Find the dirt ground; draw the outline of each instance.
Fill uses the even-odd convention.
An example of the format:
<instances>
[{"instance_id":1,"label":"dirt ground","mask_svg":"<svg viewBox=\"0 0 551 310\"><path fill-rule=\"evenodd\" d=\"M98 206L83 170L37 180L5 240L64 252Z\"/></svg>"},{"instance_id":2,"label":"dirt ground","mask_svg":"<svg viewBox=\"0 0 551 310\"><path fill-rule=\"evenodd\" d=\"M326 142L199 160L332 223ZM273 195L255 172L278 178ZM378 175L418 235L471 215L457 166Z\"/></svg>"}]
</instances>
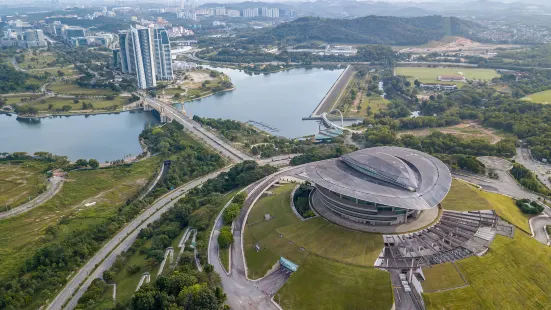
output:
<instances>
[{"instance_id":1,"label":"dirt ground","mask_svg":"<svg viewBox=\"0 0 551 310\"><path fill-rule=\"evenodd\" d=\"M460 52L467 55L475 55L486 54L486 50L492 51L498 48L510 49L519 48L521 47L517 45L505 44L491 44L475 42L469 39L462 37L457 37L451 42L433 42L435 46L429 46L409 47L401 50L401 52L405 52L415 54L427 54L435 52L440 53Z\"/></svg>"},{"instance_id":2,"label":"dirt ground","mask_svg":"<svg viewBox=\"0 0 551 310\"><path fill-rule=\"evenodd\" d=\"M444 133L449 134L466 139L473 139L477 138L486 140L493 144L497 143L504 138L498 135L497 135L495 131L481 126L479 123L471 121L452 126L439 128L430 128L418 130L399 131L398 136L406 134L411 134L415 136L420 136L420 137L428 135L434 131L438 131Z\"/></svg>"}]
</instances>

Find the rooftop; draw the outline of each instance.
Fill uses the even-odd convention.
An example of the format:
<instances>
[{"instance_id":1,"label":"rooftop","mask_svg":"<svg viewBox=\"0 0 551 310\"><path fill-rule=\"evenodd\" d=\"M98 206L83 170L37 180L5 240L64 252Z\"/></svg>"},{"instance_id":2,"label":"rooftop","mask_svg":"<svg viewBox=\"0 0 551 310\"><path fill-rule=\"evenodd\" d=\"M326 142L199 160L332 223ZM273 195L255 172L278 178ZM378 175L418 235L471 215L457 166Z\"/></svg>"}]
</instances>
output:
<instances>
[{"instance_id":1,"label":"rooftop","mask_svg":"<svg viewBox=\"0 0 551 310\"><path fill-rule=\"evenodd\" d=\"M405 148L387 146L364 149L345 155L338 159L331 159L310 164L306 166L305 171L308 177L315 183L334 192L350 197L385 205L417 210L431 209L443 200L451 187L451 174L446 165L436 158L423 152Z\"/></svg>"}]
</instances>

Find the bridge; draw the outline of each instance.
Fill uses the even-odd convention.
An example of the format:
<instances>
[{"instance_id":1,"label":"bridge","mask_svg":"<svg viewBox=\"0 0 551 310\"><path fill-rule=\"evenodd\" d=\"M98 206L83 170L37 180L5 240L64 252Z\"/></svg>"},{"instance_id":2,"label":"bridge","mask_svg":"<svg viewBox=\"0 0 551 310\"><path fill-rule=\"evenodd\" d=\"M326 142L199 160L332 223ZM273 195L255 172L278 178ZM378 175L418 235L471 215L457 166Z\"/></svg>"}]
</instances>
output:
<instances>
[{"instance_id":1,"label":"bridge","mask_svg":"<svg viewBox=\"0 0 551 310\"><path fill-rule=\"evenodd\" d=\"M202 127L203 126L193 120L182 110L178 110L170 104L164 103L154 98L144 97L142 101L142 105L146 111L156 110L160 114L161 122L169 122L176 121L185 127L184 128L200 139L208 145L223 155L235 162L240 162L246 160L253 160L251 157L238 150Z\"/></svg>"}]
</instances>

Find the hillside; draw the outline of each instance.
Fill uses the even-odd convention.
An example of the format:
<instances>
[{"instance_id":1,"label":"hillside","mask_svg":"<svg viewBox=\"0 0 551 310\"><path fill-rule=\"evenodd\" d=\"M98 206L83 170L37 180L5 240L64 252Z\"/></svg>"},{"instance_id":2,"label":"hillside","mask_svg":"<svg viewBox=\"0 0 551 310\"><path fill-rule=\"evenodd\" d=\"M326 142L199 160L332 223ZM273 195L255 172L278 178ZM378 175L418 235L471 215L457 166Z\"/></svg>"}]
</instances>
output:
<instances>
[{"instance_id":1,"label":"hillside","mask_svg":"<svg viewBox=\"0 0 551 310\"><path fill-rule=\"evenodd\" d=\"M323 41L329 43L383 44L392 45L417 45L424 44L432 40L438 40L447 35L456 35L467 36L478 28L477 24L453 17L431 16L406 18L402 17L376 16L368 16L354 19L329 19L309 17L301 18L291 22L258 32L247 37L250 43L265 43L277 41L290 44L309 41Z\"/></svg>"}]
</instances>

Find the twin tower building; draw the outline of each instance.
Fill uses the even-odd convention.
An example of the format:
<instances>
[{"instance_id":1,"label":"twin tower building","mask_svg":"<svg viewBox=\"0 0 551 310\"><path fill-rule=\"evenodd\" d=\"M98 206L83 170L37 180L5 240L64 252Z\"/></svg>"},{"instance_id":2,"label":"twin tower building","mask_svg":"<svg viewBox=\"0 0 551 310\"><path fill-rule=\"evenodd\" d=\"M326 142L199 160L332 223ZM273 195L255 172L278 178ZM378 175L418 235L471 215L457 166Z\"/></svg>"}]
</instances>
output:
<instances>
[{"instance_id":1,"label":"twin tower building","mask_svg":"<svg viewBox=\"0 0 551 310\"><path fill-rule=\"evenodd\" d=\"M119 32L119 42L120 48L113 51L115 67L119 67L123 73L135 74L137 79L138 88L145 89L156 87L158 80L174 80L170 46L170 41L166 30L161 27L145 27L137 25L136 27L132 27L128 30Z\"/></svg>"}]
</instances>

